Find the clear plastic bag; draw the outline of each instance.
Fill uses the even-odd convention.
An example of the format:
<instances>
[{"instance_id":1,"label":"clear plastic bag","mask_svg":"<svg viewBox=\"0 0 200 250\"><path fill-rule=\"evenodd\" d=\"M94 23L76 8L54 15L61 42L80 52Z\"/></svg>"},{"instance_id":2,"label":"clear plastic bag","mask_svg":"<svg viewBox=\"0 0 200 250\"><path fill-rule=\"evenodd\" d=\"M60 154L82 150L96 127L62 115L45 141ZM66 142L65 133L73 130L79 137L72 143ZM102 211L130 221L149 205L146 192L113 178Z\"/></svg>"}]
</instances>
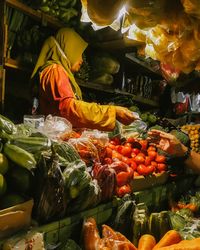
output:
<instances>
[{"instance_id":1,"label":"clear plastic bag","mask_svg":"<svg viewBox=\"0 0 200 250\"><path fill-rule=\"evenodd\" d=\"M137 120L135 121L129 125L127 126L123 126L122 129L122 133L123 137L127 138L129 137L138 138L142 133L146 132L147 128L147 124L141 120Z\"/></svg>"},{"instance_id":2,"label":"clear plastic bag","mask_svg":"<svg viewBox=\"0 0 200 250\"><path fill-rule=\"evenodd\" d=\"M102 145L103 146L104 146L109 142L109 138L107 133L99 131L100 130L86 130L82 133L81 138L89 138L93 143L94 144L96 145L98 143Z\"/></svg>"},{"instance_id":3,"label":"clear plastic bag","mask_svg":"<svg viewBox=\"0 0 200 250\"><path fill-rule=\"evenodd\" d=\"M44 122L44 126L38 128L38 131L42 133L48 137L48 138L56 140L59 139L60 135L67 132L71 132L72 130L72 124L66 119L65 118L56 116L48 115L45 120Z\"/></svg>"},{"instance_id":4,"label":"clear plastic bag","mask_svg":"<svg viewBox=\"0 0 200 250\"><path fill-rule=\"evenodd\" d=\"M87 167L92 167L95 162L99 162L99 156L98 151L96 147L91 141L89 138L83 137L82 138L70 139L69 139L68 143L74 146L77 151L79 154L82 160L86 163ZM89 169L88 169L89 171L91 170Z\"/></svg>"}]
</instances>

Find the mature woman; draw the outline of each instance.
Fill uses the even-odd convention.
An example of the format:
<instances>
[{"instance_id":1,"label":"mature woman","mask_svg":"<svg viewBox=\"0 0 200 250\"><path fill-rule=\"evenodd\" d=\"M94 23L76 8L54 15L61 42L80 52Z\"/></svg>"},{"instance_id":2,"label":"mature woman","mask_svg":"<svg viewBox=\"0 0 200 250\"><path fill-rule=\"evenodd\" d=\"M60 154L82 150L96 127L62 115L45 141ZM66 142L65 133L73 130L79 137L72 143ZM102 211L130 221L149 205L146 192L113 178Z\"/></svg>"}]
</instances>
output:
<instances>
[{"instance_id":1,"label":"mature woman","mask_svg":"<svg viewBox=\"0 0 200 250\"><path fill-rule=\"evenodd\" d=\"M72 29L68 28L62 28L57 33L55 37L51 36L44 43L34 70L31 77L33 84L33 89L39 89L38 97L39 97L39 113L46 115L50 114L64 117L71 122L74 127L83 127L108 131L110 131L114 129L116 121L117 120L124 124L129 124L135 120L134 115L127 109L119 106L103 105L99 105L95 103L83 102L81 91L74 77L73 73L78 71L83 61L82 59L82 55L88 44ZM39 81L39 88L37 86Z\"/></svg>"}]
</instances>

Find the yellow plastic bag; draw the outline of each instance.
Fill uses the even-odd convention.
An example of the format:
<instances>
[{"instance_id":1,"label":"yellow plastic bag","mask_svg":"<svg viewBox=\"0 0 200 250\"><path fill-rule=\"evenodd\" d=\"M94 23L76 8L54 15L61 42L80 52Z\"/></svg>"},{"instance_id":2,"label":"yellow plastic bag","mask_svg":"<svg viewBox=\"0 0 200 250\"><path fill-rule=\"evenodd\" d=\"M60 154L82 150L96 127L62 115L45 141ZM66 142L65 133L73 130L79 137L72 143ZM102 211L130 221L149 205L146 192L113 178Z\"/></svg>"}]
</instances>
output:
<instances>
[{"instance_id":1,"label":"yellow plastic bag","mask_svg":"<svg viewBox=\"0 0 200 250\"><path fill-rule=\"evenodd\" d=\"M190 60L189 61L187 57L185 57L184 52L180 51L182 50L180 49L178 50L173 53L172 60L172 65L174 65L174 67L180 69L183 73L188 74L193 71L195 67L195 63Z\"/></svg>"},{"instance_id":2,"label":"yellow plastic bag","mask_svg":"<svg viewBox=\"0 0 200 250\"><path fill-rule=\"evenodd\" d=\"M164 54L169 52L174 51L180 46L180 41L177 36L169 34L166 30L159 25L157 25L157 26L149 30L147 37L149 42L150 40L157 52L157 53Z\"/></svg>"},{"instance_id":3,"label":"yellow plastic bag","mask_svg":"<svg viewBox=\"0 0 200 250\"><path fill-rule=\"evenodd\" d=\"M129 29L128 34L128 38L134 40L141 42L145 42L144 43L146 42L146 37L147 31L145 30L143 30L139 28L134 24L132 24Z\"/></svg>"},{"instance_id":4,"label":"yellow plastic bag","mask_svg":"<svg viewBox=\"0 0 200 250\"><path fill-rule=\"evenodd\" d=\"M103 26L107 26L113 23L113 21L117 19L118 16L121 9L125 3L125 1L117 0L108 0L104 1L94 0L82 0L82 3L83 5L87 10L88 15L92 21L93 22L98 25Z\"/></svg>"},{"instance_id":5,"label":"yellow plastic bag","mask_svg":"<svg viewBox=\"0 0 200 250\"><path fill-rule=\"evenodd\" d=\"M186 13L196 17L196 18L200 18L200 1L198 0L181 0L182 3L185 11Z\"/></svg>"}]
</instances>

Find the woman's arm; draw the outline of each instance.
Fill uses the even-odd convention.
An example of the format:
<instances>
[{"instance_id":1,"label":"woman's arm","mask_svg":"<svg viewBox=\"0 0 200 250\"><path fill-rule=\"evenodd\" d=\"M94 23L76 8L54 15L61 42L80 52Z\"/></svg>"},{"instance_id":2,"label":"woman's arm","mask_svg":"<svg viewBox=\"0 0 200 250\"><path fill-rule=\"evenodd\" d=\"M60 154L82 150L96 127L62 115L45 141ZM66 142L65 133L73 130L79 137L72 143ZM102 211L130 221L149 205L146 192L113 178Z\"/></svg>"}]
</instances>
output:
<instances>
[{"instance_id":1,"label":"woman's arm","mask_svg":"<svg viewBox=\"0 0 200 250\"><path fill-rule=\"evenodd\" d=\"M188 150L188 148L181 143L174 135L157 130L153 130L148 133L149 137L149 142L156 145L158 147L162 150L171 155L174 157L184 157L186 153ZM186 160L184 160L184 164L188 167L190 168L197 173L200 173L200 154L193 151L190 151L190 152Z\"/></svg>"},{"instance_id":2,"label":"woman's arm","mask_svg":"<svg viewBox=\"0 0 200 250\"><path fill-rule=\"evenodd\" d=\"M96 103L90 103L79 100L76 99L70 83L66 73L62 66L57 64L52 64L54 65L49 66L42 71L40 78L41 83L40 94L41 112L45 114L55 114L64 117L71 122L74 127L84 127L93 129L97 129L107 131L112 131L115 126L116 119L125 124L129 124L135 120L135 118L129 110L125 108L108 105L99 105Z\"/></svg>"}]
</instances>

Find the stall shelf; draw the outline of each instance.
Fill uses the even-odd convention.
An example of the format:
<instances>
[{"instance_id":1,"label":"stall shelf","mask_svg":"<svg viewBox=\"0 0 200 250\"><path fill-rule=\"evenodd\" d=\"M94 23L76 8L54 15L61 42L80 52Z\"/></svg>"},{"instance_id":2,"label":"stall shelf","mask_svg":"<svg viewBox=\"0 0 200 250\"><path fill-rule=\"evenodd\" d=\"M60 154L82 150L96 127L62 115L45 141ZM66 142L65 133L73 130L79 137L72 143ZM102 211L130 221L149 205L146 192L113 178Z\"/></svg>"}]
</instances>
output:
<instances>
[{"instance_id":1,"label":"stall shelf","mask_svg":"<svg viewBox=\"0 0 200 250\"><path fill-rule=\"evenodd\" d=\"M5 96L6 82L6 78L7 70L12 69L30 73L32 69L9 57L8 38L8 33L9 27L7 18L6 14L7 8L11 8L16 10L23 14L25 16L27 16L40 23L40 25L52 28L53 29L57 29L64 26L65 25L56 18L42 12L38 10L35 10L23 3L17 0L0 0L0 28L2 32L0 34L0 90L0 110L2 114L4 112Z\"/></svg>"},{"instance_id":2,"label":"stall shelf","mask_svg":"<svg viewBox=\"0 0 200 250\"><path fill-rule=\"evenodd\" d=\"M112 201L104 204L101 204L96 207L76 214L48 224L43 225L38 227L34 227L33 230L44 234L44 239L47 244L51 245L55 245L59 242L63 242L69 238L75 238L79 239L80 234L82 225L84 218L90 217L94 217L98 225L101 225L109 220L111 216L117 207L121 204L122 200L120 198L116 198ZM183 176L177 180L170 181L166 184L160 185L144 190L133 193L133 198L136 202L136 204L144 202L151 211L161 211L167 203L169 198L172 194L176 194L176 196L179 196L187 191L193 185L196 175L191 174L189 175ZM0 250L1 248L4 241L0 241Z\"/></svg>"}]
</instances>

